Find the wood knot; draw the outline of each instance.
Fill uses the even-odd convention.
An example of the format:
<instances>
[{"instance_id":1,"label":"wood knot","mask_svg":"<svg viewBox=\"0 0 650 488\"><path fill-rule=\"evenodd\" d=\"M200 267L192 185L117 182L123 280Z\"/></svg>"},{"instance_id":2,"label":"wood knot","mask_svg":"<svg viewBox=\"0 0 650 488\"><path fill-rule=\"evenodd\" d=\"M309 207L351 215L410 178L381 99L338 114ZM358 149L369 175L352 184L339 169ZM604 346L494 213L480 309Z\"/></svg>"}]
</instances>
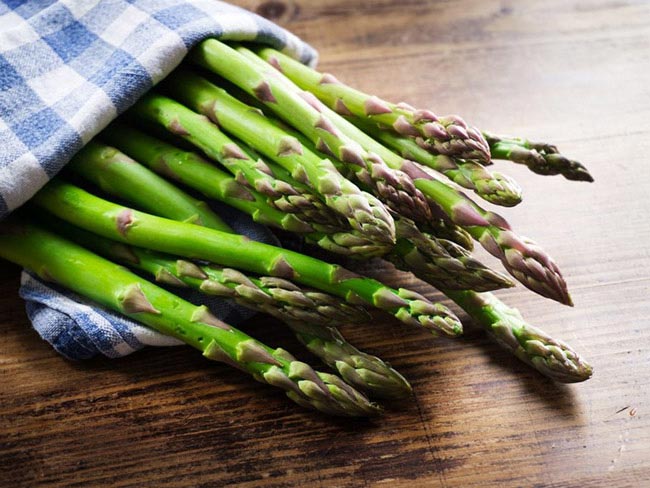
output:
<instances>
[{"instance_id":1,"label":"wood knot","mask_svg":"<svg viewBox=\"0 0 650 488\"><path fill-rule=\"evenodd\" d=\"M255 10L257 14L272 21L286 20L289 12L289 7L286 2L278 0L269 0L260 4Z\"/></svg>"}]
</instances>

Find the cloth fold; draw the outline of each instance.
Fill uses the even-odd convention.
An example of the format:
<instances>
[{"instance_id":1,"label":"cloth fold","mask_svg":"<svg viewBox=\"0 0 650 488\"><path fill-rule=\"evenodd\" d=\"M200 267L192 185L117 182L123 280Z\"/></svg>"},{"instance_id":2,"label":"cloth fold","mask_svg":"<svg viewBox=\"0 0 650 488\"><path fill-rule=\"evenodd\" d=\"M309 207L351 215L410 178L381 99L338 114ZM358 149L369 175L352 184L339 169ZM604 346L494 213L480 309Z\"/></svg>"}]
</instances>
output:
<instances>
[{"instance_id":1,"label":"cloth fold","mask_svg":"<svg viewBox=\"0 0 650 488\"><path fill-rule=\"evenodd\" d=\"M208 37L269 44L310 65L316 62L315 51L291 33L248 11L217 0L112 0L108 1L50 0L28 1L0 0L0 160L0 219L24 203L65 166L75 152L176 67L195 44ZM109 357L124 355L146 345L170 345L169 339L105 310L95 307L76 296L25 273L22 278L21 296L27 301L28 314L36 330L62 354L72 359L83 359L100 353ZM219 300L210 300L209 305L220 318L234 324L248 316L241 308ZM272 238L269 232L240 215L231 225L250 237L267 241Z\"/></svg>"}]
</instances>

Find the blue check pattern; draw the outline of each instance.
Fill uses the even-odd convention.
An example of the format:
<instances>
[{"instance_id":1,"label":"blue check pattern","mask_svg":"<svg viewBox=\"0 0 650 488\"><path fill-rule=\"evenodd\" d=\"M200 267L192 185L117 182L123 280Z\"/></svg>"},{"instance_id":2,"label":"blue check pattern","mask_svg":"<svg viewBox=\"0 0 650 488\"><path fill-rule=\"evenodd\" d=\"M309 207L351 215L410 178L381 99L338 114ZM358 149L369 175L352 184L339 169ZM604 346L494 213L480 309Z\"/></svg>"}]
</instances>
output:
<instances>
[{"instance_id":1,"label":"blue check pattern","mask_svg":"<svg viewBox=\"0 0 650 488\"><path fill-rule=\"evenodd\" d=\"M178 65L191 47L207 37L265 43L283 50L305 62L315 62L315 51L290 33L256 15L226 3L214 0L112 0L108 1L50 0L0 0L0 219L23 204L64 166L76 151Z\"/></svg>"},{"instance_id":2,"label":"blue check pattern","mask_svg":"<svg viewBox=\"0 0 650 488\"><path fill-rule=\"evenodd\" d=\"M64 167L76 151L176 67L195 44L208 37L237 41L252 41L271 45L307 63L316 63L316 52L289 32L254 14L217 0L94 0L0 0L0 219L24 203ZM120 357L148 345L177 345L176 341L102 308L54 285L44 283L29 273L23 272L20 294L25 300L28 315L36 331L62 355L71 359L85 359L95 356ZM188 293L183 297L197 304L207 304L221 320L234 324L251 317L251 312L229 302ZM238 232L260 241L278 244L271 232L231 209L221 207L219 213Z\"/></svg>"}]
</instances>

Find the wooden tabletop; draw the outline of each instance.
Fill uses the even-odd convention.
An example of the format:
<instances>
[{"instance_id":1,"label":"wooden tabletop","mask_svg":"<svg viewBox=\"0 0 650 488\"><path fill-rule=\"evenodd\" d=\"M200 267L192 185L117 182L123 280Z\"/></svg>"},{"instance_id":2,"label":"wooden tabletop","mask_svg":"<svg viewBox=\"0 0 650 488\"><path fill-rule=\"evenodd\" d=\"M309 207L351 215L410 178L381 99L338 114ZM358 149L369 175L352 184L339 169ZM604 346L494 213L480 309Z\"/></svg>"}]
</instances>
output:
<instances>
[{"instance_id":1,"label":"wooden tabletop","mask_svg":"<svg viewBox=\"0 0 650 488\"><path fill-rule=\"evenodd\" d=\"M516 229L540 242L559 261L576 303L571 309L536 296L521 287L497 293L532 323L569 342L596 367L589 382L565 387L547 380L474 331L458 341L436 339L388 319L357 329L345 327L344 334L356 345L389 361L413 383L413 397L389 406L384 417L369 422L332 419L298 408L280 393L218 363L208 362L190 348L148 349L119 360L99 359L72 363L57 355L31 328L17 294L19 269L3 262L0 267L0 486L423 486L650 487L650 143L650 4L633 0L450 0L444 1L246 0L238 2L291 29L320 50L321 68L366 91L444 113L458 113L482 128L556 142L565 153L587 163L596 180L593 184L569 182L559 177L540 177L510 163L498 162L495 167L516 177L526 192L522 206L504 211ZM244 328L267 342L300 351L295 339L275 322L259 316ZM387 267L381 277L394 284L406 285L434 299L443 299L438 292Z\"/></svg>"}]
</instances>

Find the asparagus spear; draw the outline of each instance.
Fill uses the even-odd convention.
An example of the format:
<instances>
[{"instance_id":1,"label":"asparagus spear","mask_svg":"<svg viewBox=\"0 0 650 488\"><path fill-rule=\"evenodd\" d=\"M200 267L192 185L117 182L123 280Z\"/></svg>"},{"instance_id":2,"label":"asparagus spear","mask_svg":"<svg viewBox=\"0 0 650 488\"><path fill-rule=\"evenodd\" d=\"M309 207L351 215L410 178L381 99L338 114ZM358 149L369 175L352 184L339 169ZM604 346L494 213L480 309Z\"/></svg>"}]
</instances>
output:
<instances>
[{"instance_id":1,"label":"asparagus spear","mask_svg":"<svg viewBox=\"0 0 650 488\"><path fill-rule=\"evenodd\" d=\"M189 261L112 241L74 227L63 221L56 225L76 241L100 254L150 273L161 283L190 286L206 293L230 298L249 308L270 314L284 321L307 347L327 364L336 369L354 386L375 396L397 398L408 394L411 388L403 377L380 359L362 352L351 345L332 327L338 323L357 323L367 320L368 316L364 309L346 304L339 299L317 291L301 289L287 280L273 277L250 278L237 270L212 266L198 266ZM142 208L176 220L187 221L187 215L196 215L193 199L113 148L92 142L82 150L71 164L72 169L99 185L106 191L130 201L136 200ZM218 226L212 226L210 219L204 219L206 227L233 233L231 229L217 217Z\"/></svg>"},{"instance_id":2,"label":"asparagus spear","mask_svg":"<svg viewBox=\"0 0 650 488\"><path fill-rule=\"evenodd\" d=\"M377 97L369 95L343 84L330 74L322 74L306 66L271 48L261 48L257 50L258 55L277 68L285 75L304 90L311 92L324 102L332 109L343 115L353 115L391 128L398 134L414 138L420 146L434 154L441 154L461 158L489 161L490 155L488 146L482 135L477 129L470 127L458 116L439 117L429 110L418 110L404 103L392 104Z\"/></svg>"},{"instance_id":3,"label":"asparagus spear","mask_svg":"<svg viewBox=\"0 0 650 488\"><path fill-rule=\"evenodd\" d=\"M335 128L328 119L297 94L285 88L282 82L271 75L262 72L244 56L228 46L214 39L208 39L200 44L193 52L193 59L201 65L225 78L262 102L279 116L302 132L318 147L342 161L347 163L356 180L371 188L386 204L398 213L417 220L428 219L431 214L427 203L422 194L414 187L410 178L403 172L391 169L376 155L368 153L344 133ZM220 106L218 102L213 109L216 119L220 120Z\"/></svg>"},{"instance_id":4,"label":"asparagus spear","mask_svg":"<svg viewBox=\"0 0 650 488\"><path fill-rule=\"evenodd\" d=\"M91 141L75 155L67 167L84 178L94 183L105 192L128 200L141 208L151 211L158 208L167 209L165 216L171 219L192 223L227 232L231 231L230 227L202 201L197 200L148 170L118 150L95 141Z\"/></svg>"},{"instance_id":5,"label":"asparagus spear","mask_svg":"<svg viewBox=\"0 0 650 488\"><path fill-rule=\"evenodd\" d=\"M323 360L323 362L336 370L346 382L374 398L397 399L407 396L411 393L411 386L402 375L380 359L376 357L360 351L346 341L337 329L333 327L316 327L312 324L304 322L297 322L290 326L307 349Z\"/></svg>"},{"instance_id":6,"label":"asparagus spear","mask_svg":"<svg viewBox=\"0 0 650 488\"><path fill-rule=\"evenodd\" d=\"M533 172L543 175L554 175L561 174L568 180L593 182L593 178L589 173L585 166L560 154L556 146L546 143L533 142L523 138L500 136L483 131L484 136L489 144L494 159L503 159L526 165Z\"/></svg>"},{"instance_id":7,"label":"asparagus spear","mask_svg":"<svg viewBox=\"0 0 650 488\"><path fill-rule=\"evenodd\" d=\"M551 337L543 331L527 323L516 309L507 306L491 293L478 293L470 290L458 291L444 290L444 293L457 303L503 347L510 351L520 359L533 367L543 374L559 382L568 383L586 381L592 374L592 367L585 361L567 344Z\"/></svg>"},{"instance_id":8,"label":"asparagus spear","mask_svg":"<svg viewBox=\"0 0 650 488\"><path fill-rule=\"evenodd\" d=\"M214 124L201 115L168 98L150 92L140 99L132 108L130 113L138 118L147 122L156 124L192 143L211 158L219 162L235 176L237 181L255 190L266 197L270 204L283 211L307 216L313 221L324 223L337 223L336 216L317 198L309 192L305 192L276 177L264 161L252 159L248 154Z\"/></svg>"},{"instance_id":9,"label":"asparagus spear","mask_svg":"<svg viewBox=\"0 0 650 488\"><path fill-rule=\"evenodd\" d=\"M339 174L331 163L306 150L298 143L283 132L269 124L265 124L265 119L262 115L234 99L198 76L185 72L178 71L168 77L166 86L170 87L177 97L197 111L209 116L218 125L288 170L295 179L307 185L319 195L328 207L342 216L352 228L377 241L390 244L394 244L394 224L388 212L381 202L371 195L361 191L352 183ZM212 96L215 91L222 92L226 96L223 102L219 104L218 111ZM240 110L232 110L233 103Z\"/></svg>"},{"instance_id":10,"label":"asparagus spear","mask_svg":"<svg viewBox=\"0 0 650 488\"><path fill-rule=\"evenodd\" d=\"M226 363L252 375L257 380L286 390L287 396L297 403L332 415L369 416L378 414L381 410L360 393L334 375L314 371L309 365L296 360L286 351L269 347L213 316L206 307L197 307L75 244L34 225L22 222L15 216L2 223L0 235L0 256L35 272L44 279L55 282L105 306L159 331L177 338L202 352L205 357Z\"/></svg>"},{"instance_id":11,"label":"asparagus spear","mask_svg":"<svg viewBox=\"0 0 650 488\"><path fill-rule=\"evenodd\" d=\"M400 398L410 394L411 388L407 381L395 370L379 358L360 351L346 341L335 328L336 324L366 322L370 317L363 308L350 305L332 296L313 290L303 289L288 281L280 278L247 276L237 270L210 265L198 265L192 262L161 253L116 242L82 230L60 220L56 225L64 234L85 247L103 256L151 274L160 283L175 286L188 286L207 294L229 298L246 307L269 314L285 322L308 349L340 374L351 385L375 397L386 398Z\"/></svg>"},{"instance_id":12,"label":"asparagus spear","mask_svg":"<svg viewBox=\"0 0 650 488\"><path fill-rule=\"evenodd\" d=\"M431 303L420 295L405 289L394 290L377 281L357 275L339 266L331 264L294 252L250 240L244 237L158 217L136 211L101 199L73 185L54 179L32 198L35 204L48 212L84 229L114 240L186 257L203 259L222 265L255 273L289 279L313 288L342 297L351 303L366 304L387 311L403 322L449 335L456 335L462 332L462 326L456 317L444 305Z\"/></svg>"},{"instance_id":13,"label":"asparagus spear","mask_svg":"<svg viewBox=\"0 0 650 488\"><path fill-rule=\"evenodd\" d=\"M250 215L255 221L291 232L297 232L304 236L308 241L337 254L350 255L379 256L385 254L391 246L386 243L379 243L356 230L343 228L337 229L330 225L315 223L308 219L306 215L301 216L297 213L287 214L269 205L265 198L254 190L243 187L233 178L205 160L197 154L182 150L138 131L119 124L113 124L101 134L102 138L109 141L158 174L184 184L200 192L206 196L226 203ZM131 184L130 179L114 175L119 181L115 184L123 194ZM162 206L141 207L157 215L180 220L173 215L160 213ZM149 191L157 192L161 189L150 181ZM113 173L120 171L120 166L112 166Z\"/></svg>"},{"instance_id":14,"label":"asparagus spear","mask_svg":"<svg viewBox=\"0 0 650 488\"><path fill-rule=\"evenodd\" d=\"M514 286L512 282L505 276L488 268L471 256L468 251L453 242L444 240L422 232L418 228L412 221L404 218L395 219L398 238L396 246L384 258L390 261L399 269L412 272L415 276L433 285L455 290L460 289L473 289L477 291L485 291Z\"/></svg>"},{"instance_id":15,"label":"asparagus spear","mask_svg":"<svg viewBox=\"0 0 650 488\"><path fill-rule=\"evenodd\" d=\"M447 287L453 289L471 288L480 291L485 291L514 286L512 282L501 274L491 270L478 261L472 258L464 248L452 241L440 239L429 233L423 233L413 221L402 216L394 216L397 240L396 246L388 253L384 257L395 265L399 269L412 272L421 279L430 283L443 284ZM316 151L311 142L303 135L274 118L269 117L269 121L286 131L303 145L311 150ZM342 170L338 164L336 169ZM471 243L471 236L467 237Z\"/></svg>"},{"instance_id":16,"label":"asparagus spear","mask_svg":"<svg viewBox=\"0 0 650 488\"><path fill-rule=\"evenodd\" d=\"M443 174L455 183L467 189L472 190L479 196L490 203L510 207L516 205L522 201L521 189L515 180L508 176L497 172L491 172L482 165L472 161L464 161L441 155L435 155L419 146L414 140L384 129L373 123L356 117L349 117L348 119L368 134L375 138L405 158L419 163Z\"/></svg>"},{"instance_id":17,"label":"asparagus spear","mask_svg":"<svg viewBox=\"0 0 650 488\"><path fill-rule=\"evenodd\" d=\"M396 246L387 253L387 258L401 269L413 272L424 281L444 280L445 286L451 288L471 288L482 291L492 290L513 285L506 277L489 269L470 257L468 253L451 243L441 243L434 236L422 234L413 223L407 224L404 217L396 219L398 241ZM108 132L102 133L104 137L128 149L130 154L166 175L177 176L186 174L192 186L227 203L232 203L232 196L222 196L219 189L224 185L214 183L224 178L230 178L192 153L186 152L138 132L115 125ZM147 170L132 160L121 164L114 162L107 167L98 165L87 157L72 167L85 166L85 177L98 183L106 182L110 177L110 185L104 184L102 189L129 201L139 203L140 208L158 216L181 220L192 213L181 208L175 208L175 202L171 201L164 204L155 201L155 195L164 192L167 186L156 185L156 178ZM324 232L304 234L309 241L317 243L323 248L340 254L369 257L384 254L384 249L377 251L371 243L359 236L344 232L332 235ZM244 208L264 209L266 204L244 200ZM147 181L145 190L132 182L136 181ZM268 212L266 222L275 216L276 212ZM139 168L140 177L134 175ZM304 222L316 228L320 226ZM126 172L121 168L126 164ZM205 173L213 176L205 178Z\"/></svg>"},{"instance_id":18,"label":"asparagus spear","mask_svg":"<svg viewBox=\"0 0 650 488\"><path fill-rule=\"evenodd\" d=\"M568 305L572 304L565 282L556 264L539 246L530 239L519 236L513 232L505 219L497 214L484 210L463 194L453 189L432 175L424 171L411 161L405 159L391 151L342 117L331 110L314 97L310 100L314 107L328 117L335 127L359 143L367 150L377 154L391 167L402 169L412 177L416 186L427 197L432 209L436 209L439 216L463 228L489 252L500 260L506 269L525 286L541 295ZM284 88L289 89L290 80L283 78ZM280 70L284 68L276 63ZM294 86L294 91L300 89Z\"/></svg>"}]
</instances>

